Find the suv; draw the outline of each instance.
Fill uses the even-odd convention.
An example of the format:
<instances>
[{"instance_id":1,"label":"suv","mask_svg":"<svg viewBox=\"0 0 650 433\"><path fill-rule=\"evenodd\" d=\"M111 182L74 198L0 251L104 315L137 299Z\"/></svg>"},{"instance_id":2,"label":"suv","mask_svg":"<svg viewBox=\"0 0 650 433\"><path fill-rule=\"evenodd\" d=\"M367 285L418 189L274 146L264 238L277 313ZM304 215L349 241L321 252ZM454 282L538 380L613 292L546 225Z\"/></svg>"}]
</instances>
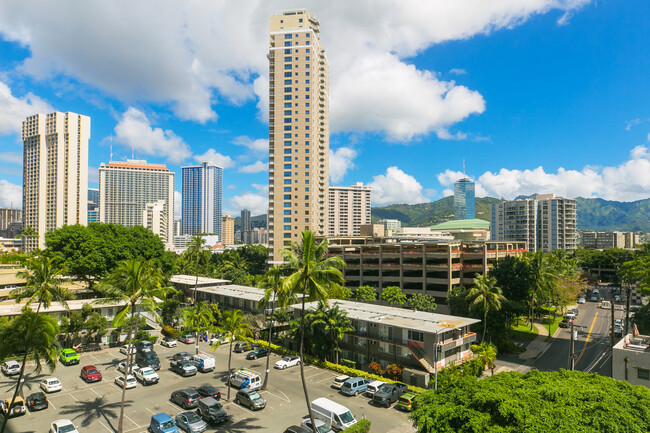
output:
<instances>
[{"instance_id":1,"label":"suv","mask_svg":"<svg viewBox=\"0 0 650 433\"><path fill-rule=\"evenodd\" d=\"M143 368L136 370L134 374L137 380L138 380L145 386L158 383L159 379L159 376L152 367L144 367Z\"/></svg>"},{"instance_id":2,"label":"suv","mask_svg":"<svg viewBox=\"0 0 650 433\"><path fill-rule=\"evenodd\" d=\"M385 384L385 382L381 381L374 381L370 383L369 383L366 389L365 395L369 397L373 397L374 394L378 391L381 386Z\"/></svg>"},{"instance_id":3,"label":"suv","mask_svg":"<svg viewBox=\"0 0 650 433\"><path fill-rule=\"evenodd\" d=\"M266 405L265 401L258 392L248 389L242 389L237 392L235 398L235 402L240 405L247 406L250 410L263 409Z\"/></svg>"},{"instance_id":4,"label":"suv","mask_svg":"<svg viewBox=\"0 0 650 433\"><path fill-rule=\"evenodd\" d=\"M139 350L136 354L135 359L135 363L140 367L150 367L155 370L159 370L161 368L159 356L152 350L146 351L141 351Z\"/></svg>"},{"instance_id":5,"label":"suv","mask_svg":"<svg viewBox=\"0 0 650 433\"><path fill-rule=\"evenodd\" d=\"M416 396L416 394L412 392L407 392L400 397L398 402L398 406L397 407L402 410L410 412L414 409L414 407L413 403Z\"/></svg>"},{"instance_id":6,"label":"suv","mask_svg":"<svg viewBox=\"0 0 650 433\"><path fill-rule=\"evenodd\" d=\"M60 360L63 364L67 366L75 364L79 364L80 361L79 356L75 350L71 349L62 349L60 353Z\"/></svg>"},{"instance_id":7,"label":"suv","mask_svg":"<svg viewBox=\"0 0 650 433\"><path fill-rule=\"evenodd\" d=\"M242 353L246 351L252 350L254 347L253 343L247 342L236 342L233 349L233 352L238 353Z\"/></svg>"},{"instance_id":8,"label":"suv","mask_svg":"<svg viewBox=\"0 0 650 433\"><path fill-rule=\"evenodd\" d=\"M164 413L160 413L152 416L148 430L149 432L154 433L178 433L179 431L172 417Z\"/></svg>"},{"instance_id":9,"label":"suv","mask_svg":"<svg viewBox=\"0 0 650 433\"><path fill-rule=\"evenodd\" d=\"M102 375L100 371L96 367L92 365L87 365L89 366L84 366L81 370L80 377L88 383L102 380Z\"/></svg>"},{"instance_id":10,"label":"suv","mask_svg":"<svg viewBox=\"0 0 650 433\"><path fill-rule=\"evenodd\" d=\"M269 355L269 351L267 347L263 347L255 349L254 350L247 354L246 359L249 360L255 360L261 357L265 357Z\"/></svg>"},{"instance_id":11,"label":"suv","mask_svg":"<svg viewBox=\"0 0 650 433\"><path fill-rule=\"evenodd\" d=\"M214 425L224 423L229 420L229 416L225 411L222 406L218 401L211 397L206 397L199 400L197 410L199 414L206 422Z\"/></svg>"},{"instance_id":12,"label":"suv","mask_svg":"<svg viewBox=\"0 0 650 433\"><path fill-rule=\"evenodd\" d=\"M178 390L173 392L170 397L170 401L180 406L184 409L189 409L197 407L198 403L201 398L200 394L194 389L188 388L189 389Z\"/></svg>"},{"instance_id":13,"label":"suv","mask_svg":"<svg viewBox=\"0 0 650 433\"><path fill-rule=\"evenodd\" d=\"M48 408L49 404L47 399L45 395L41 392L37 392L27 396L26 401L27 408L31 412Z\"/></svg>"},{"instance_id":14,"label":"suv","mask_svg":"<svg viewBox=\"0 0 650 433\"><path fill-rule=\"evenodd\" d=\"M351 378L350 377L346 375L342 375L334 378L334 380L331 386L333 388L338 389L340 390L344 382Z\"/></svg>"},{"instance_id":15,"label":"suv","mask_svg":"<svg viewBox=\"0 0 650 433\"><path fill-rule=\"evenodd\" d=\"M147 340L142 340L136 344L136 348L137 352L144 352L153 351L154 349L154 344Z\"/></svg>"},{"instance_id":16,"label":"suv","mask_svg":"<svg viewBox=\"0 0 650 433\"><path fill-rule=\"evenodd\" d=\"M374 395L372 400L374 404L381 406L390 407L391 404L397 401L404 394L408 391L407 385L400 383L394 383L392 384L386 384L382 385L379 389Z\"/></svg>"},{"instance_id":17,"label":"suv","mask_svg":"<svg viewBox=\"0 0 650 433\"><path fill-rule=\"evenodd\" d=\"M21 370L21 364L14 360L10 360L3 363L1 369L3 373L7 376L16 375L16 374L20 374Z\"/></svg>"},{"instance_id":18,"label":"suv","mask_svg":"<svg viewBox=\"0 0 650 433\"><path fill-rule=\"evenodd\" d=\"M352 396L353 395L355 396L361 393L365 392L370 381L369 379L365 379L361 377L355 377L351 378L344 382L340 389L340 392L346 395Z\"/></svg>"},{"instance_id":19,"label":"suv","mask_svg":"<svg viewBox=\"0 0 650 433\"><path fill-rule=\"evenodd\" d=\"M191 362L183 360L179 361L175 361L171 360L170 363L170 369L175 372L183 376L191 376L197 374L197 369Z\"/></svg>"}]
</instances>

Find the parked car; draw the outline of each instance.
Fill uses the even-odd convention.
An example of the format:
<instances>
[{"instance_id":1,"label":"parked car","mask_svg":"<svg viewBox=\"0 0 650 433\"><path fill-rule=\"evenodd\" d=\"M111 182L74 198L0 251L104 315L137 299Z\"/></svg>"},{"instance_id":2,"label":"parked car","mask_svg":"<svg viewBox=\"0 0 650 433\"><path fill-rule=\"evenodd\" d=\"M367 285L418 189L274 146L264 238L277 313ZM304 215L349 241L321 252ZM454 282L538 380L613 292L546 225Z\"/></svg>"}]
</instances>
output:
<instances>
[{"instance_id":1,"label":"parked car","mask_svg":"<svg viewBox=\"0 0 650 433\"><path fill-rule=\"evenodd\" d=\"M350 378L350 377L346 375L342 375L334 378L334 380L331 386L333 388L341 390L340 389L344 382Z\"/></svg>"},{"instance_id":2,"label":"parked car","mask_svg":"<svg viewBox=\"0 0 650 433\"><path fill-rule=\"evenodd\" d=\"M172 392L170 397L170 401L180 406L185 409L194 408L198 406L198 403L201 398L200 394L196 390L192 388L185 389L179 390Z\"/></svg>"},{"instance_id":3,"label":"parked car","mask_svg":"<svg viewBox=\"0 0 650 433\"><path fill-rule=\"evenodd\" d=\"M221 334L217 334L213 336L212 336L209 341L210 344L213 345L217 343L222 344L226 344L229 342L227 338L223 337L223 335Z\"/></svg>"},{"instance_id":4,"label":"parked car","mask_svg":"<svg viewBox=\"0 0 650 433\"><path fill-rule=\"evenodd\" d=\"M576 318L579 314L579 310L576 308L572 309L569 309L568 312L569 314L573 314Z\"/></svg>"},{"instance_id":5,"label":"parked car","mask_svg":"<svg viewBox=\"0 0 650 433\"><path fill-rule=\"evenodd\" d=\"M126 373L126 361L124 361L119 363L117 368L119 372ZM136 371L140 369L140 368L137 364L133 363L130 365L130 369L129 374L135 374Z\"/></svg>"},{"instance_id":6,"label":"parked car","mask_svg":"<svg viewBox=\"0 0 650 433\"><path fill-rule=\"evenodd\" d=\"M597 288L595 288L592 290L592 294L599 294L599 289Z\"/></svg>"},{"instance_id":7,"label":"parked car","mask_svg":"<svg viewBox=\"0 0 650 433\"><path fill-rule=\"evenodd\" d=\"M174 354L172 358L173 361L180 361L182 360L189 361L192 355L190 353L186 352L179 352L175 354Z\"/></svg>"},{"instance_id":8,"label":"parked car","mask_svg":"<svg viewBox=\"0 0 650 433\"><path fill-rule=\"evenodd\" d=\"M253 350L247 354L246 359L249 360L255 360L259 358L268 356L269 352L268 348L262 347Z\"/></svg>"},{"instance_id":9,"label":"parked car","mask_svg":"<svg viewBox=\"0 0 650 433\"><path fill-rule=\"evenodd\" d=\"M174 420L172 417L165 413L160 413L152 416L150 422L148 429L149 433L178 433L178 429Z\"/></svg>"},{"instance_id":10,"label":"parked car","mask_svg":"<svg viewBox=\"0 0 650 433\"><path fill-rule=\"evenodd\" d=\"M136 344L136 350L139 352L144 352L153 351L154 349L154 344L147 340L142 340Z\"/></svg>"},{"instance_id":11,"label":"parked car","mask_svg":"<svg viewBox=\"0 0 650 433\"><path fill-rule=\"evenodd\" d=\"M186 344L191 344L196 343L196 338L194 334L187 334L180 336L178 340Z\"/></svg>"},{"instance_id":12,"label":"parked car","mask_svg":"<svg viewBox=\"0 0 650 433\"><path fill-rule=\"evenodd\" d=\"M570 311L568 311L565 316L564 318L572 321L574 320L576 316Z\"/></svg>"},{"instance_id":13,"label":"parked car","mask_svg":"<svg viewBox=\"0 0 650 433\"><path fill-rule=\"evenodd\" d=\"M18 362L14 360L10 360L3 363L1 369L3 373L7 376L10 376L20 374L21 370L21 364Z\"/></svg>"},{"instance_id":14,"label":"parked car","mask_svg":"<svg viewBox=\"0 0 650 433\"><path fill-rule=\"evenodd\" d=\"M374 395L372 400L374 404L381 406L389 407L393 403L397 401L404 394L408 391L407 385L399 383L394 383L392 384L388 384L382 385L378 391Z\"/></svg>"},{"instance_id":15,"label":"parked car","mask_svg":"<svg viewBox=\"0 0 650 433\"><path fill-rule=\"evenodd\" d=\"M39 384L42 390L48 393L59 391L61 391L62 387L62 383L56 378L54 377L50 377L52 378L47 378L40 381Z\"/></svg>"},{"instance_id":16,"label":"parked car","mask_svg":"<svg viewBox=\"0 0 650 433\"><path fill-rule=\"evenodd\" d=\"M414 407L413 403L416 396L416 394L412 392L407 392L400 397L398 402L398 406L397 407L402 410L410 412L414 409Z\"/></svg>"},{"instance_id":17,"label":"parked car","mask_svg":"<svg viewBox=\"0 0 650 433\"><path fill-rule=\"evenodd\" d=\"M165 337L161 340L160 344L163 346L168 347L177 347L177 342L174 338L170 337Z\"/></svg>"},{"instance_id":18,"label":"parked car","mask_svg":"<svg viewBox=\"0 0 650 433\"><path fill-rule=\"evenodd\" d=\"M285 356L280 360L275 363L274 368L281 369L286 369L286 368L299 365L301 361L299 356Z\"/></svg>"},{"instance_id":19,"label":"parked car","mask_svg":"<svg viewBox=\"0 0 650 433\"><path fill-rule=\"evenodd\" d=\"M159 382L159 376L153 368L149 367L144 367L135 371L134 375L142 384L144 386L155 384Z\"/></svg>"},{"instance_id":20,"label":"parked car","mask_svg":"<svg viewBox=\"0 0 650 433\"><path fill-rule=\"evenodd\" d=\"M614 326L614 336L619 338L623 336L623 330L622 326Z\"/></svg>"},{"instance_id":21,"label":"parked car","mask_svg":"<svg viewBox=\"0 0 650 433\"><path fill-rule=\"evenodd\" d=\"M198 407L197 411L204 421L210 424L215 425L221 424L227 422L229 419L229 417L219 402L213 398L209 397L199 399Z\"/></svg>"},{"instance_id":22,"label":"parked car","mask_svg":"<svg viewBox=\"0 0 650 433\"><path fill-rule=\"evenodd\" d=\"M622 327L623 325L623 319L615 319L614 324L616 326Z\"/></svg>"},{"instance_id":23,"label":"parked car","mask_svg":"<svg viewBox=\"0 0 650 433\"><path fill-rule=\"evenodd\" d=\"M49 404L47 399L45 395L41 392L37 392L27 396L26 401L27 408L32 412L34 411L41 410L48 408Z\"/></svg>"},{"instance_id":24,"label":"parked car","mask_svg":"<svg viewBox=\"0 0 650 433\"><path fill-rule=\"evenodd\" d=\"M578 299L578 304L585 304L586 302L586 297L584 296L580 296Z\"/></svg>"},{"instance_id":25,"label":"parked car","mask_svg":"<svg viewBox=\"0 0 650 433\"><path fill-rule=\"evenodd\" d=\"M365 394L367 396L372 398L374 394L378 391L381 385L385 384L385 382L381 381L374 381L369 383L366 389Z\"/></svg>"},{"instance_id":26,"label":"parked car","mask_svg":"<svg viewBox=\"0 0 650 433\"><path fill-rule=\"evenodd\" d=\"M69 349L62 349L60 353L60 357L59 358L61 362L62 363L67 366L72 365L79 364L80 360L78 353L72 349L67 348Z\"/></svg>"},{"instance_id":27,"label":"parked car","mask_svg":"<svg viewBox=\"0 0 650 433\"><path fill-rule=\"evenodd\" d=\"M617 302L621 302L622 300L620 295L616 294L613 297L614 301Z\"/></svg>"},{"instance_id":28,"label":"parked car","mask_svg":"<svg viewBox=\"0 0 650 433\"><path fill-rule=\"evenodd\" d=\"M236 342L233 348L233 352L238 353L242 353L248 351L249 351L255 348L255 347L256 346L249 342Z\"/></svg>"},{"instance_id":29,"label":"parked car","mask_svg":"<svg viewBox=\"0 0 650 433\"><path fill-rule=\"evenodd\" d=\"M591 302L598 302L598 297L594 295L592 295L590 299Z\"/></svg>"},{"instance_id":30,"label":"parked car","mask_svg":"<svg viewBox=\"0 0 650 433\"><path fill-rule=\"evenodd\" d=\"M127 355L130 353L133 354L136 352L136 348L133 346L124 345L119 348L120 353ZM130 347L130 351L129 349Z\"/></svg>"},{"instance_id":31,"label":"parked car","mask_svg":"<svg viewBox=\"0 0 650 433\"><path fill-rule=\"evenodd\" d=\"M371 380L360 377L355 377L349 379L342 384L340 391L343 394L351 396L355 396L360 393L364 393Z\"/></svg>"},{"instance_id":32,"label":"parked car","mask_svg":"<svg viewBox=\"0 0 650 433\"><path fill-rule=\"evenodd\" d=\"M320 397L312 401L310 406L314 417L326 423L331 429L339 431L344 431L358 422L348 408L338 403L324 397Z\"/></svg>"},{"instance_id":33,"label":"parked car","mask_svg":"<svg viewBox=\"0 0 650 433\"><path fill-rule=\"evenodd\" d=\"M170 369L175 372L183 376L191 376L197 374L197 369L191 362L183 360L179 361L175 361L171 360L170 363Z\"/></svg>"},{"instance_id":34,"label":"parked car","mask_svg":"<svg viewBox=\"0 0 650 433\"><path fill-rule=\"evenodd\" d=\"M190 362L197 367L198 371L205 373L213 371L215 368L216 364L214 356L206 353L199 353L194 355L190 358Z\"/></svg>"},{"instance_id":35,"label":"parked car","mask_svg":"<svg viewBox=\"0 0 650 433\"><path fill-rule=\"evenodd\" d=\"M561 328L566 328L570 327L570 326L572 322L571 320L565 318L557 325Z\"/></svg>"},{"instance_id":36,"label":"parked car","mask_svg":"<svg viewBox=\"0 0 650 433\"><path fill-rule=\"evenodd\" d=\"M67 419L60 419L51 423L50 428L50 433L80 433L76 427L71 420Z\"/></svg>"},{"instance_id":37,"label":"parked car","mask_svg":"<svg viewBox=\"0 0 650 433\"><path fill-rule=\"evenodd\" d=\"M124 388L129 389L134 388L137 386L137 382L134 376L133 376L129 374L126 379L126 384L124 376L120 376L116 377L114 381L120 388Z\"/></svg>"},{"instance_id":38,"label":"parked car","mask_svg":"<svg viewBox=\"0 0 650 433\"><path fill-rule=\"evenodd\" d=\"M188 433L201 433L207 429L207 425L200 416L195 412L185 411L187 412L182 412L176 415L175 420L178 427Z\"/></svg>"},{"instance_id":39,"label":"parked car","mask_svg":"<svg viewBox=\"0 0 650 433\"><path fill-rule=\"evenodd\" d=\"M102 375L99 369L98 369L93 365L88 365L83 367L82 368L80 374L81 378L88 383L93 382L102 381Z\"/></svg>"},{"instance_id":40,"label":"parked car","mask_svg":"<svg viewBox=\"0 0 650 433\"><path fill-rule=\"evenodd\" d=\"M147 351L137 351L135 358L135 363L141 368L146 367L150 367L158 371L161 367L160 360L157 354L152 350Z\"/></svg>"},{"instance_id":41,"label":"parked car","mask_svg":"<svg viewBox=\"0 0 650 433\"><path fill-rule=\"evenodd\" d=\"M237 393L234 400L237 404L245 406L252 410L262 409L266 406L266 402L258 392L248 389L240 389Z\"/></svg>"},{"instance_id":42,"label":"parked car","mask_svg":"<svg viewBox=\"0 0 650 433\"><path fill-rule=\"evenodd\" d=\"M306 427L293 425L285 429L284 433L312 433L312 430Z\"/></svg>"},{"instance_id":43,"label":"parked car","mask_svg":"<svg viewBox=\"0 0 650 433\"><path fill-rule=\"evenodd\" d=\"M315 426L318 433L334 433L334 431L324 422L319 419L315 419ZM300 425L307 428L309 432L312 432L312 424L309 416L305 416L302 421Z\"/></svg>"},{"instance_id":44,"label":"parked car","mask_svg":"<svg viewBox=\"0 0 650 433\"><path fill-rule=\"evenodd\" d=\"M20 396L16 396L12 405L11 398L5 400L0 402L0 412L5 416L9 418L23 415L27 412L24 399Z\"/></svg>"},{"instance_id":45,"label":"parked car","mask_svg":"<svg viewBox=\"0 0 650 433\"><path fill-rule=\"evenodd\" d=\"M201 395L201 398L207 397L211 397L217 400L221 399L221 393L216 388L211 385L203 385L203 386L196 388L197 392Z\"/></svg>"}]
</instances>

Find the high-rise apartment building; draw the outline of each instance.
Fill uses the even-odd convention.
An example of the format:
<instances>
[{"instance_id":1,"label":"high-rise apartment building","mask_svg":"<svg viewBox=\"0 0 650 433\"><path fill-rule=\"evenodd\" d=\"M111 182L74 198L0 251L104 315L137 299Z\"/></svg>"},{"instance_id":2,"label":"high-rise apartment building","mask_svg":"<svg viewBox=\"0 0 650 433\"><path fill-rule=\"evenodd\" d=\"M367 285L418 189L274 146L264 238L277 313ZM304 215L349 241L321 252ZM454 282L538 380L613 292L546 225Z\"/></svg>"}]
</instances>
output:
<instances>
[{"instance_id":1,"label":"high-rise apartment building","mask_svg":"<svg viewBox=\"0 0 650 433\"><path fill-rule=\"evenodd\" d=\"M222 196L223 168L208 162L203 162L198 165L182 167L182 207L181 234L216 234L222 237Z\"/></svg>"},{"instance_id":2,"label":"high-rise apartment building","mask_svg":"<svg viewBox=\"0 0 650 433\"><path fill-rule=\"evenodd\" d=\"M22 222L22 209L4 208L0 208L0 232L4 232L8 228L9 224L16 222Z\"/></svg>"},{"instance_id":3,"label":"high-rise apartment building","mask_svg":"<svg viewBox=\"0 0 650 433\"><path fill-rule=\"evenodd\" d=\"M99 189L92 188L88 188L88 202L87 221L88 223L95 222L99 222Z\"/></svg>"},{"instance_id":4,"label":"high-rise apartment building","mask_svg":"<svg viewBox=\"0 0 650 433\"><path fill-rule=\"evenodd\" d=\"M586 231L582 233L582 247L588 249L607 249L611 248L632 249L639 243L639 234L632 232L606 231Z\"/></svg>"},{"instance_id":5,"label":"high-rise apartment building","mask_svg":"<svg viewBox=\"0 0 650 433\"><path fill-rule=\"evenodd\" d=\"M248 231L251 230L251 215L250 210L246 209L242 209L241 212L241 226L240 230L244 231Z\"/></svg>"},{"instance_id":6,"label":"high-rise apartment building","mask_svg":"<svg viewBox=\"0 0 650 433\"><path fill-rule=\"evenodd\" d=\"M270 18L269 75L269 196L268 224L269 234L269 260L273 265L281 262L280 250L299 240L301 232L308 229L317 235L324 236L327 232L329 125L329 65L319 39L319 23L314 14L304 10L293 10L280 13Z\"/></svg>"},{"instance_id":7,"label":"high-rise apartment building","mask_svg":"<svg viewBox=\"0 0 650 433\"><path fill-rule=\"evenodd\" d=\"M23 224L34 229L38 236L24 239L24 251L31 251L37 248L43 249L45 245L45 234L64 225L87 224L88 152L88 143L90 136L90 117L70 112L56 112L48 114L38 114L28 117L22 124L22 139L24 144L23 167Z\"/></svg>"},{"instance_id":8,"label":"high-rise apartment building","mask_svg":"<svg viewBox=\"0 0 650 433\"><path fill-rule=\"evenodd\" d=\"M454 219L458 220L471 219L475 219L475 183L466 177L458 180L454 185Z\"/></svg>"},{"instance_id":9,"label":"high-rise apartment building","mask_svg":"<svg viewBox=\"0 0 650 433\"><path fill-rule=\"evenodd\" d=\"M371 188L363 185L360 181L348 187L329 186L329 200L328 237L359 236L361 233L361 225L370 224L371 216Z\"/></svg>"},{"instance_id":10,"label":"high-rise apartment building","mask_svg":"<svg viewBox=\"0 0 650 433\"><path fill-rule=\"evenodd\" d=\"M568 250L575 250L577 241L577 222L576 201L572 199L558 198L553 194L538 194L535 199L528 199L502 202L491 206L491 240L496 241L521 241L526 242L528 251L551 251L559 249Z\"/></svg>"},{"instance_id":11,"label":"high-rise apartment building","mask_svg":"<svg viewBox=\"0 0 650 433\"><path fill-rule=\"evenodd\" d=\"M234 222L235 218L227 214L222 216L222 230L223 234L221 240L222 244L225 246L230 245L234 245Z\"/></svg>"},{"instance_id":12,"label":"high-rise apartment building","mask_svg":"<svg viewBox=\"0 0 650 433\"><path fill-rule=\"evenodd\" d=\"M112 223L127 226L147 226L160 236L167 249L173 249L174 182L175 174L169 171L165 165L159 164L150 164L143 160L129 160L125 162L118 162L112 161L107 164L102 163L99 169L99 221L105 223ZM151 223L148 222L151 217Z\"/></svg>"}]
</instances>

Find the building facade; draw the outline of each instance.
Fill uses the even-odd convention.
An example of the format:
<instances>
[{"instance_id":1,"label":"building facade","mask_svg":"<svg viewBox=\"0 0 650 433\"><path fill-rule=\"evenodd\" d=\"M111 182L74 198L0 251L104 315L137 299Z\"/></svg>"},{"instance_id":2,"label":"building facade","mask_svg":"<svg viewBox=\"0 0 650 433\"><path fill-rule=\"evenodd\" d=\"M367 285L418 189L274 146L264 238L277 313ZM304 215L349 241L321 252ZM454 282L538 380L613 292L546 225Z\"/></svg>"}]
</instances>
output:
<instances>
[{"instance_id":1,"label":"building facade","mask_svg":"<svg viewBox=\"0 0 650 433\"><path fill-rule=\"evenodd\" d=\"M319 38L319 23L314 14L304 10L291 10L280 13L270 18L269 75L269 202L268 219L269 241L269 263L276 264L283 262L279 251L299 239L301 232L308 229L317 235L323 236L327 234L329 170L328 164L329 144L329 65Z\"/></svg>"},{"instance_id":2,"label":"building facade","mask_svg":"<svg viewBox=\"0 0 650 433\"><path fill-rule=\"evenodd\" d=\"M582 243L584 248L589 249L607 249L611 248L632 249L639 245L639 237L638 233L632 232L606 231L587 231L582 233Z\"/></svg>"},{"instance_id":3,"label":"building facade","mask_svg":"<svg viewBox=\"0 0 650 433\"><path fill-rule=\"evenodd\" d=\"M459 179L454 185L454 219L458 220L471 219L475 219L475 183L468 178Z\"/></svg>"},{"instance_id":4,"label":"building facade","mask_svg":"<svg viewBox=\"0 0 650 433\"><path fill-rule=\"evenodd\" d=\"M182 207L181 234L216 234L222 237L222 198L223 168L208 162L203 162L198 165L182 167Z\"/></svg>"},{"instance_id":5,"label":"building facade","mask_svg":"<svg viewBox=\"0 0 650 433\"><path fill-rule=\"evenodd\" d=\"M90 136L90 117L70 112L55 112L48 114L38 114L28 117L22 124L22 140L24 144L23 167L23 224L32 228L39 236L24 239L24 251L45 248L45 234L64 225L87 224L88 154L88 143Z\"/></svg>"},{"instance_id":6,"label":"building facade","mask_svg":"<svg viewBox=\"0 0 650 433\"><path fill-rule=\"evenodd\" d=\"M222 220L222 232L223 234L221 239L224 246L230 245L234 245L234 224L235 218L228 215L223 215Z\"/></svg>"},{"instance_id":7,"label":"building facade","mask_svg":"<svg viewBox=\"0 0 650 433\"><path fill-rule=\"evenodd\" d=\"M400 228L401 228L401 221L400 221L396 219L382 219L377 222L377 223L383 225L386 233L386 235L388 235L388 231L395 231Z\"/></svg>"},{"instance_id":8,"label":"building facade","mask_svg":"<svg viewBox=\"0 0 650 433\"><path fill-rule=\"evenodd\" d=\"M169 171L165 165L157 164L150 164L143 160L129 160L125 162L116 162L112 161L107 164L102 163L99 169L99 220L103 223L112 223L127 226L144 226L145 212L148 217L156 212L161 225L158 233L168 249L173 249L174 182L175 174ZM154 211L154 207L159 210Z\"/></svg>"},{"instance_id":9,"label":"building facade","mask_svg":"<svg viewBox=\"0 0 650 433\"><path fill-rule=\"evenodd\" d=\"M645 335L639 335L629 334L615 344L612 350L612 360L613 366L612 373L612 377L617 380L623 380L628 382L633 385L641 385L650 388L650 337Z\"/></svg>"},{"instance_id":10,"label":"building facade","mask_svg":"<svg viewBox=\"0 0 650 433\"><path fill-rule=\"evenodd\" d=\"M11 223L18 222L22 222L22 210L20 209L0 208L0 236L4 237L8 228Z\"/></svg>"},{"instance_id":11,"label":"building facade","mask_svg":"<svg viewBox=\"0 0 650 433\"><path fill-rule=\"evenodd\" d=\"M363 185L360 181L349 187L329 186L329 201L328 236L332 237L345 236L359 236L361 225L365 225L370 224L371 218L371 188Z\"/></svg>"},{"instance_id":12,"label":"building facade","mask_svg":"<svg viewBox=\"0 0 650 433\"><path fill-rule=\"evenodd\" d=\"M527 199L503 202L491 206L491 240L498 241L526 242L528 251L542 251L546 252L559 249L566 250L574 250L577 246L577 221L576 200L572 199L558 198L553 194L538 194L535 199Z\"/></svg>"},{"instance_id":13,"label":"building facade","mask_svg":"<svg viewBox=\"0 0 650 433\"><path fill-rule=\"evenodd\" d=\"M173 235L168 232L170 225L168 220L168 216L165 210L165 200L159 200L153 203L147 203L142 213L142 226L143 226L149 229L155 234L160 237L164 244L171 238L173 240Z\"/></svg>"},{"instance_id":14,"label":"building facade","mask_svg":"<svg viewBox=\"0 0 650 433\"><path fill-rule=\"evenodd\" d=\"M240 229L242 232L251 230L251 215L250 210L246 209L242 209L241 212L241 227Z\"/></svg>"}]
</instances>

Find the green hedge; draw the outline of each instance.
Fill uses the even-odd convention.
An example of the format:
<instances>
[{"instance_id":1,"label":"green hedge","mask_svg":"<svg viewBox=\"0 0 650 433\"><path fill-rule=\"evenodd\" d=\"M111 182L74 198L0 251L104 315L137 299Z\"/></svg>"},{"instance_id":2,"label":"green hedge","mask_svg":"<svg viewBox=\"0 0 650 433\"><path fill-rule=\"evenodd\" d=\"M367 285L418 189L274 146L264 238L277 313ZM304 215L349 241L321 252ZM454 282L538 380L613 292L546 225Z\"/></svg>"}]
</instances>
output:
<instances>
[{"instance_id":1,"label":"green hedge","mask_svg":"<svg viewBox=\"0 0 650 433\"><path fill-rule=\"evenodd\" d=\"M351 360L345 359L340 359L340 364L344 366L352 368L356 367L356 362Z\"/></svg>"},{"instance_id":2,"label":"green hedge","mask_svg":"<svg viewBox=\"0 0 650 433\"><path fill-rule=\"evenodd\" d=\"M357 421L357 423L351 426L344 430L343 429L343 433L368 433L370 428L371 423L369 420L365 419L361 419Z\"/></svg>"},{"instance_id":3,"label":"green hedge","mask_svg":"<svg viewBox=\"0 0 650 433\"><path fill-rule=\"evenodd\" d=\"M305 363L310 364L336 372L347 375L351 377L363 377L375 381L375 380L382 381L386 383L392 383L399 382L384 377L353 368L320 360L311 356L307 355L303 357ZM281 346L271 343L270 350L273 352L283 356L288 355L298 355L298 353ZM423 393L428 390L415 386L409 385L409 390L415 393ZM253 343L265 347L269 347L268 341L254 340Z\"/></svg>"}]
</instances>

